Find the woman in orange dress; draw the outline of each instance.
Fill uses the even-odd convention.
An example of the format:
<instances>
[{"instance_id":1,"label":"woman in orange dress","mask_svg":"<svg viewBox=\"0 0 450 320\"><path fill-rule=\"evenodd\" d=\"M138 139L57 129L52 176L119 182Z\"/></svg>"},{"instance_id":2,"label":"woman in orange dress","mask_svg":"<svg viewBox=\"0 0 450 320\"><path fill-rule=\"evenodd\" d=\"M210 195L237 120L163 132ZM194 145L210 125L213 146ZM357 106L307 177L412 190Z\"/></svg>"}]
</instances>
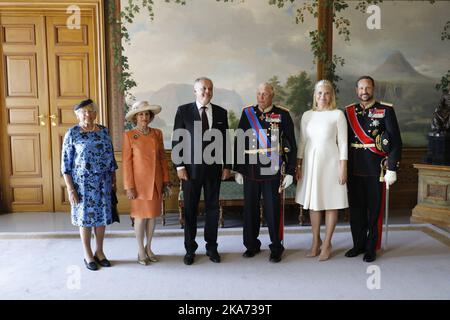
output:
<instances>
[{"instance_id":1,"label":"woman in orange dress","mask_svg":"<svg viewBox=\"0 0 450 320\"><path fill-rule=\"evenodd\" d=\"M154 262L158 261L151 249L151 242L155 226L155 218L161 215L161 210L162 198L170 192L169 182L168 165L165 158L162 131L148 126L155 116L161 111L161 107L156 105L151 105L146 101L138 101L132 105L125 118L134 124L134 128L124 133L123 140L123 174L124 188L131 203L131 217L134 218L134 226L136 237L138 244L138 264L147 265L150 261ZM144 247L145 234L147 239Z\"/></svg>"}]
</instances>

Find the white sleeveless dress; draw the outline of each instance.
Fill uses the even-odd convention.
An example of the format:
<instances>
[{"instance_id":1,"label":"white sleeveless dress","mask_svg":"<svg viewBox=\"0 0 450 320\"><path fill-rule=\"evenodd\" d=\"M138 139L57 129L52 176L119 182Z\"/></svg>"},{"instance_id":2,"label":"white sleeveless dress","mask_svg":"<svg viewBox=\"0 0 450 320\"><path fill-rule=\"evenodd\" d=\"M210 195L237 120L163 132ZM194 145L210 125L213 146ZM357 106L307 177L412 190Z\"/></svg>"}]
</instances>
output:
<instances>
[{"instance_id":1,"label":"white sleeveless dress","mask_svg":"<svg viewBox=\"0 0 450 320\"><path fill-rule=\"evenodd\" d=\"M339 164L340 160L348 160L347 122L343 113L341 110L335 109L336 110L318 111L314 111L310 110L304 113L301 120L301 131L297 157L303 159L302 164L302 179L297 182L296 198L296 202L302 205L304 209L321 210L343 209L348 207L347 188L346 184L342 185L339 184Z\"/></svg>"}]
</instances>

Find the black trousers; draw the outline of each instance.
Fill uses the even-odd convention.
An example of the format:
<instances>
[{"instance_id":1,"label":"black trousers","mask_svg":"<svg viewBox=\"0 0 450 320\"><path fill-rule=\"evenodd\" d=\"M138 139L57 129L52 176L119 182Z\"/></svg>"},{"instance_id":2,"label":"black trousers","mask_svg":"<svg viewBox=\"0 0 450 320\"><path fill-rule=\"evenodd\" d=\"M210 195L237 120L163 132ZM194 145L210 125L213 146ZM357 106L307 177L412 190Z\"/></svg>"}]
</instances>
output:
<instances>
[{"instance_id":1,"label":"black trousers","mask_svg":"<svg viewBox=\"0 0 450 320\"><path fill-rule=\"evenodd\" d=\"M271 243L269 246L272 252L279 252L284 250L279 237L280 215L280 194L278 191L280 184L280 180L278 179L263 181L255 181L244 177L244 213L243 238L244 246L249 250L253 251L260 248L261 244L260 240L258 238L260 230L260 204L261 194L263 198L264 210L265 218L268 226Z\"/></svg>"},{"instance_id":2,"label":"black trousers","mask_svg":"<svg viewBox=\"0 0 450 320\"><path fill-rule=\"evenodd\" d=\"M219 196L221 180L219 174L209 172L206 169L203 174L199 174L197 178L188 180L182 182L182 187L184 199L184 210L185 222L184 231L185 239L184 244L187 253L194 253L198 247L198 245L195 240L197 232L197 224L198 208L202 187L204 192L205 212L204 238L206 242L206 250L217 249L218 222L219 216Z\"/></svg>"},{"instance_id":3,"label":"black trousers","mask_svg":"<svg viewBox=\"0 0 450 320\"><path fill-rule=\"evenodd\" d=\"M372 253L376 252L377 246L381 241L381 222L379 219L383 218L385 206L385 196L384 183L379 182L379 177L375 176L357 176L349 175L348 184L350 215L350 223L354 247L358 249L364 249L368 252Z\"/></svg>"}]
</instances>

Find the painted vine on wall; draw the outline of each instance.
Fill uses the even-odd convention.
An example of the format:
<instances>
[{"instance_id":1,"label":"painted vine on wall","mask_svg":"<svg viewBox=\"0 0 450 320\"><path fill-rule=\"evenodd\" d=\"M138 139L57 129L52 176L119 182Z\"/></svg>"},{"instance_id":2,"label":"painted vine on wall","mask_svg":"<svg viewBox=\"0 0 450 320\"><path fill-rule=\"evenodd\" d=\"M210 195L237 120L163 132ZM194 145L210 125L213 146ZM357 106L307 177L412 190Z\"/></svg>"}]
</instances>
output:
<instances>
[{"instance_id":1,"label":"painted vine on wall","mask_svg":"<svg viewBox=\"0 0 450 320\"><path fill-rule=\"evenodd\" d=\"M155 14L153 8L154 4L154 0L128 0L126 5L120 12L120 21L114 21L115 4L114 1L109 1L109 21L113 27L113 31L117 38L123 41L115 41L113 45L114 57L114 65L119 67L121 72L118 78L119 84L119 89L124 92L125 100L128 101L134 98L130 90L138 85L137 84L130 69L128 59L124 53L124 43L128 45L131 41L127 26L133 23L136 15L143 11L147 11L148 17L152 22ZM311 50L314 57L314 64L318 61L322 61L325 67L325 78L329 79L335 86L338 92L337 82L342 79L337 73L336 70L338 66L344 66L345 62L344 58L337 55L333 55L332 59L328 59L325 48L325 33L314 29L309 32ZM333 23L338 33L346 42L350 42L350 20L342 16L342 13L350 7L346 0L326 0L324 5L333 6ZM269 5L273 5L282 8L289 4L297 3L303 2L297 10L297 14L295 18L297 24L304 23L306 14L318 19L318 0L311 1L295 0L267 0ZM353 3L355 9L365 13L369 5L381 3L384 0L366 0ZM440 84L436 84L436 90L447 91L450 81L450 69L446 74L442 76ZM441 41L450 40L450 21L447 21L441 34ZM173 3L185 5L187 0L163 0L167 3ZM243 2L246 0L214 0L218 2ZM433 4L436 0L424 0ZM129 107L126 104L125 113Z\"/></svg>"}]
</instances>

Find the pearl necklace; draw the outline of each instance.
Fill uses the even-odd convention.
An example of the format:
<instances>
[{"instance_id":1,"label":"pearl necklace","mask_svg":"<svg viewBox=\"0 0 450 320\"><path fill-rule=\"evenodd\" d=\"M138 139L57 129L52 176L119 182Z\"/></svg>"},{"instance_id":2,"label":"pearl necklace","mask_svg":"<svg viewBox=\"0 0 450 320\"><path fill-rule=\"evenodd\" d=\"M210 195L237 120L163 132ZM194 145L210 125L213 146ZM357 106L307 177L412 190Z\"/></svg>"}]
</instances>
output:
<instances>
[{"instance_id":1,"label":"pearl necklace","mask_svg":"<svg viewBox=\"0 0 450 320\"><path fill-rule=\"evenodd\" d=\"M146 127L146 130L141 130L140 128L136 127L136 131L137 130L142 134L146 136L150 133L150 128Z\"/></svg>"},{"instance_id":2,"label":"pearl necklace","mask_svg":"<svg viewBox=\"0 0 450 320\"><path fill-rule=\"evenodd\" d=\"M88 129L84 127L82 127L84 126L80 124L80 128L85 132L92 132L96 130L96 126L94 123L92 129Z\"/></svg>"}]
</instances>

